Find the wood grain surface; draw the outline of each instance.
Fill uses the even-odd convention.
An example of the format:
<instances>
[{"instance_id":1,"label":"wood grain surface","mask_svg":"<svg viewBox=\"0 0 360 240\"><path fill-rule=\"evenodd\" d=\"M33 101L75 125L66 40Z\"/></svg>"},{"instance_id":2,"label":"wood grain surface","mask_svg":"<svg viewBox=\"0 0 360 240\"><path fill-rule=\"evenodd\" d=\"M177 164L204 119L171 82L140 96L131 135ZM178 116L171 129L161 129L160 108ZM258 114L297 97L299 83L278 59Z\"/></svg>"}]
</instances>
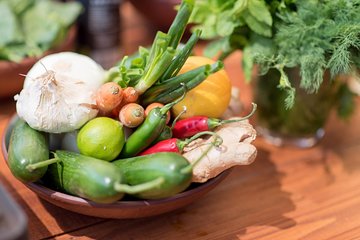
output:
<instances>
[{"instance_id":1,"label":"wood grain surface","mask_svg":"<svg viewBox=\"0 0 360 240\"><path fill-rule=\"evenodd\" d=\"M256 161L249 166L235 167L229 176L218 186L204 197L182 209L156 217L132 220L111 220L84 216L61 209L41 200L13 177L4 163L4 159L0 156L0 180L25 212L29 220L29 231L30 239L200 239L237 239L248 240L252 239L277 240L307 239L316 240L328 239L335 240L356 240L360 238L360 106L349 121L340 121L333 113L326 127L326 135L319 145L311 149L303 150L290 147L279 148L267 144L259 136L255 142L258 152ZM240 53L235 53L224 63L234 85L241 87L240 97L246 106L250 105L251 97L251 88L244 83L240 66ZM152 31L142 34L150 29L139 22L131 24L129 28L140 32L134 35L134 45L129 39L122 42L130 53L135 45L151 40ZM9 118L15 111L15 105L12 99L1 99L0 104L0 134L2 134ZM125 19L137 13L127 5L123 8ZM137 21L142 18L137 15ZM360 104L359 98L356 104Z\"/></svg>"}]
</instances>

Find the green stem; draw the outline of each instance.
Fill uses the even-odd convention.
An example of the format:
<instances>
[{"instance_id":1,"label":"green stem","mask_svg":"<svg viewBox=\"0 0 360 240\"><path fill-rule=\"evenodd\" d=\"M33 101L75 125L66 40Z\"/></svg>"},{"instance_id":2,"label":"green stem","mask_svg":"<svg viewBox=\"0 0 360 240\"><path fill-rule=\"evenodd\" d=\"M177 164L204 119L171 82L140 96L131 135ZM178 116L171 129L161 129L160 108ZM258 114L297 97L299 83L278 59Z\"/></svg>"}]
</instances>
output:
<instances>
[{"instance_id":1,"label":"green stem","mask_svg":"<svg viewBox=\"0 0 360 240\"><path fill-rule=\"evenodd\" d=\"M163 115L166 115L167 113L171 108L182 100L183 100L186 94L187 90L187 88L185 84L182 84L182 88L183 87L181 90L183 91L182 96L174 101L167 104L160 109L160 113Z\"/></svg>"},{"instance_id":2,"label":"green stem","mask_svg":"<svg viewBox=\"0 0 360 240\"><path fill-rule=\"evenodd\" d=\"M205 149L205 150L198 159L193 162L182 169L179 171L183 174L186 174L192 171L193 167L201 161L209 152L212 148L216 146L216 147L220 146L223 142L223 140L220 136L215 133L214 136L214 141L210 143L209 147Z\"/></svg>"},{"instance_id":3,"label":"green stem","mask_svg":"<svg viewBox=\"0 0 360 240\"><path fill-rule=\"evenodd\" d=\"M148 61L145 67L145 71L148 71L151 65L154 63L155 59L167 49L169 45L170 38L167 34L160 31L158 31L155 37L150 50L149 52Z\"/></svg>"},{"instance_id":4,"label":"green stem","mask_svg":"<svg viewBox=\"0 0 360 240\"><path fill-rule=\"evenodd\" d=\"M165 180L163 177L159 177L155 179L141 184L136 185L132 185L117 183L114 184L114 188L116 191L125 193L130 194L135 194L150 190L159 186L166 181Z\"/></svg>"},{"instance_id":5,"label":"green stem","mask_svg":"<svg viewBox=\"0 0 360 240\"><path fill-rule=\"evenodd\" d=\"M191 36L187 43L185 45L180 51L179 53L172 62L160 79L160 83L161 82L172 77L176 76L177 74L183 66L186 61L190 55L201 34L201 30L196 30Z\"/></svg>"},{"instance_id":6,"label":"green stem","mask_svg":"<svg viewBox=\"0 0 360 240\"><path fill-rule=\"evenodd\" d=\"M235 119L233 119L221 120L219 125L230 123L242 121L248 119L255 113L257 108L257 104L253 103L252 104L252 110L249 114L244 117L239 118Z\"/></svg>"},{"instance_id":7,"label":"green stem","mask_svg":"<svg viewBox=\"0 0 360 240\"><path fill-rule=\"evenodd\" d=\"M177 14L168 31L168 35L170 36L170 40L169 45L170 46L176 49L181 39L186 27L194 6L194 0L183 0L177 13Z\"/></svg>"},{"instance_id":8,"label":"green stem","mask_svg":"<svg viewBox=\"0 0 360 240\"><path fill-rule=\"evenodd\" d=\"M186 114L187 108L186 110L186 106L183 106L183 110L177 115L173 121L170 129L172 130L174 127L176 123L185 112Z\"/></svg>"},{"instance_id":9,"label":"green stem","mask_svg":"<svg viewBox=\"0 0 360 240\"><path fill-rule=\"evenodd\" d=\"M111 68L105 73L105 80L106 78L105 82L109 82L112 81L118 77L119 73L119 68L120 67L116 66Z\"/></svg>"},{"instance_id":10,"label":"green stem","mask_svg":"<svg viewBox=\"0 0 360 240\"><path fill-rule=\"evenodd\" d=\"M174 77L174 82L169 79L159 85L154 86L155 90L147 90L151 93L145 93L142 99L142 104L147 105L153 102L168 103L181 96L183 92L181 87L181 83L184 83L189 91L204 81L209 75L218 71L222 69L224 65L220 60L210 65L210 69L207 69L206 65L197 68L183 74ZM180 77L181 76L184 81L180 82ZM153 94L158 91L160 93ZM179 79L176 79L176 83L175 78L179 77ZM196 73L196 76L192 75Z\"/></svg>"},{"instance_id":11,"label":"green stem","mask_svg":"<svg viewBox=\"0 0 360 240\"><path fill-rule=\"evenodd\" d=\"M140 68L137 68L133 69L128 69L127 71L127 75L130 76L139 76L143 75L144 71L144 70Z\"/></svg>"},{"instance_id":12,"label":"green stem","mask_svg":"<svg viewBox=\"0 0 360 240\"><path fill-rule=\"evenodd\" d=\"M171 61L175 54L175 50L171 48L167 48L165 52L162 54L157 56L157 57L154 61L150 63L151 65L145 73L145 76L141 78L134 88L140 94L142 94L156 82L166 69L169 65Z\"/></svg>"},{"instance_id":13,"label":"green stem","mask_svg":"<svg viewBox=\"0 0 360 240\"><path fill-rule=\"evenodd\" d=\"M179 141L178 144L179 144L178 147L180 150L181 151L183 151L184 147L193 141L204 135L210 135L214 136L219 137L215 132L207 131L204 131L200 132L191 137L186 139L182 141Z\"/></svg>"},{"instance_id":14,"label":"green stem","mask_svg":"<svg viewBox=\"0 0 360 240\"><path fill-rule=\"evenodd\" d=\"M154 100L155 102L159 102L165 104L170 102L180 97L183 93L182 89L178 87L175 90L169 91L164 92L158 95ZM186 88L190 90L200 84L209 74L203 73L201 74L200 74L191 81L184 84L182 85L186 86ZM181 84L178 85L181 86Z\"/></svg>"},{"instance_id":15,"label":"green stem","mask_svg":"<svg viewBox=\"0 0 360 240\"><path fill-rule=\"evenodd\" d=\"M59 158L54 158L40 162L32 164L27 165L26 168L30 172L35 170L39 168L45 167L51 164L61 161Z\"/></svg>"},{"instance_id":16,"label":"green stem","mask_svg":"<svg viewBox=\"0 0 360 240\"><path fill-rule=\"evenodd\" d=\"M200 137L204 135L210 135L215 136L219 138L222 138L218 136L215 132L207 131L202 131L204 132L200 132L189 138L185 140L188 144L189 143Z\"/></svg>"},{"instance_id":17,"label":"green stem","mask_svg":"<svg viewBox=\"0 0 360 240\"><path fill-rule=\"evenodd\" d=\"M207 65L201 66L187 72L174 77L167 80L159 84L153 86L146 91L143 96L145 98L152 96L156 96L161 93L166 91L167 92L171 91L179 87L180 83L186 83L192 80L199 75L210 71L211 67L208 63Z\"/></svg>"}]
</instances>

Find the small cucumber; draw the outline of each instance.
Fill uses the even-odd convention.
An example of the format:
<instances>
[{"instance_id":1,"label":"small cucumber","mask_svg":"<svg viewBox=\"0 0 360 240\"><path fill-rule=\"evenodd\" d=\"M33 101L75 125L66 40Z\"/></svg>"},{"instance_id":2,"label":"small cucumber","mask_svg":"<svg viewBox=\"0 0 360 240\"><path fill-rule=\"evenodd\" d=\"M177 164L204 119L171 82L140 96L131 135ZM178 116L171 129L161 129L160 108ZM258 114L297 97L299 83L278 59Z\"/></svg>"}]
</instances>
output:
<instances>
[{"instance_id":1,"label":"small cucumber","mask_svg":"<svg viewBox=\"0 0 360 240\"><path fill-rule=\"evenodd\" d=\"M18 119L16 122L11 134L8 150L8 165L13 175L18 179L24 182L34 182L38 180L46 173L47 167L43 167L33 170L28 169L27 167L29 164L33 164L49 159L49 138L47 133L41 132L31 128L24 120Z\"/></svg>"},{"instance_id":2,"label":"small cucumber","mask_svg":"<svg viewBox=\"0 0 360 240\"><path fill-rule=\"evenodd\" d=\"M192 167L186 158L185 158L179 154L170 152L162 152L148 155L116 160L111 163L115 164L118 167L124 176L127 184L132 185L142 184L160 178L164 179L163 183L156 187L134 194L133 195L139 198L146 199L158 199L172 196L184 190L190 185L192 177Z\"/></svg>"},{"instance_id":3,"label":"small cucumber","mask_svg":"<svg viewBox=\"0 0 360 240\"><path fill-rule=\"evenodd\" d=\"M98 159L67 151L56 151L55 156L59 161L53 164L49 165L48 170L43 180L44 184L56 190L62 191L100 203L111 203L123 198L124 193L116 190L114 186L121 183L123 179L120 172L112 163Z\"/></svg>"}]
</instances>

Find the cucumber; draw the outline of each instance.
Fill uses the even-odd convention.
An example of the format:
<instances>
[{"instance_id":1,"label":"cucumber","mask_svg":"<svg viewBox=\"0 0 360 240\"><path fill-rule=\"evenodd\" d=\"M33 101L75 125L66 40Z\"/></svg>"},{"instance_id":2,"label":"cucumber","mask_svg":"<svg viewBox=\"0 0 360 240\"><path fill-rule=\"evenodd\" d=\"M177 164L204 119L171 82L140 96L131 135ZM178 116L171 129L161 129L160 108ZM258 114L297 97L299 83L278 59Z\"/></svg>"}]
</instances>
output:
<instances>
[{"instance_id":1,"label":"cucumber","mask_svg":"<svg viewBox=\"0 0 360 240\"><path fill-rule=\"evenodd\" d=\"M48 170L43 180L44 184L52 189L72 194L73 195L81 197L100 203L111 203L123 198L124 193L116 190L114 186L121 183L123 179L120 172L112 163L98 159L82 155L78 153L66 151L59 151L61 150L55 152L55 158L59 161L48 166Z\"/></svg>"},{"instance_id":2,"label":"cucumber","mask_svg":"<svg viewBox=\"0 0 360 240\"><path fill-rule=\"evenodd\" d=\"M119 168L125 178L125 181L130 185L135 185L145 183L162 177L165 181L157 187L133 194L133 196L144 199L157 199L169 197L185 190L190 185L192 177L192 167L186 158L179 154L170 152L162 152L148 155L116 160L111 162Z\"/></svg>"},{"instance_id":3,"label":"cucumber","mask_svg":"<svg viewBox=\"0 0 360 240\"><path fill-rule=\"evenodd\" d=\"M18 179L24 182L34 182L38 180L46 173L47 167L43 167L33 170L28 169L27 165L37 163L49 159L49 137L47 133L41 132L31 128L24 120L18 119L15 124L13 129L11 133L9 145L8 150L8 165L13 175Z\"/></svg>"}]
</instances>

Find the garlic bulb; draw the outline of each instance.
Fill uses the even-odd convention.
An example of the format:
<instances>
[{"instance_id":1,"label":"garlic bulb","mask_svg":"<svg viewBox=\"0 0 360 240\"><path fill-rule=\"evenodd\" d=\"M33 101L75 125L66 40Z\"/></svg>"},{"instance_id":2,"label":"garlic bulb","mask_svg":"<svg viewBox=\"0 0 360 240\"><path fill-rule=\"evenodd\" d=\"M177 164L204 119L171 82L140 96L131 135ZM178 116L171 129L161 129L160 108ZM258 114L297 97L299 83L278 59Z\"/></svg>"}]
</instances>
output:
<instances>
[{"instance_id":1,"label":"garlic bulb","mask_svg":"<svg viewBox=\"0 0 360 240\"><path fill-rule=\"evenodd\" d=\"M89 120L97 116L98 111L95 107L95 101L93 96L96 91L104 82L104 69L90 58L80 54L69 52L64 52L46 56L38 61L27 74L22 91L15 97L17 114L22 118L33 128L42 131L53 133L69 132L78 129Z\"/></svg>"}]
</instances>

